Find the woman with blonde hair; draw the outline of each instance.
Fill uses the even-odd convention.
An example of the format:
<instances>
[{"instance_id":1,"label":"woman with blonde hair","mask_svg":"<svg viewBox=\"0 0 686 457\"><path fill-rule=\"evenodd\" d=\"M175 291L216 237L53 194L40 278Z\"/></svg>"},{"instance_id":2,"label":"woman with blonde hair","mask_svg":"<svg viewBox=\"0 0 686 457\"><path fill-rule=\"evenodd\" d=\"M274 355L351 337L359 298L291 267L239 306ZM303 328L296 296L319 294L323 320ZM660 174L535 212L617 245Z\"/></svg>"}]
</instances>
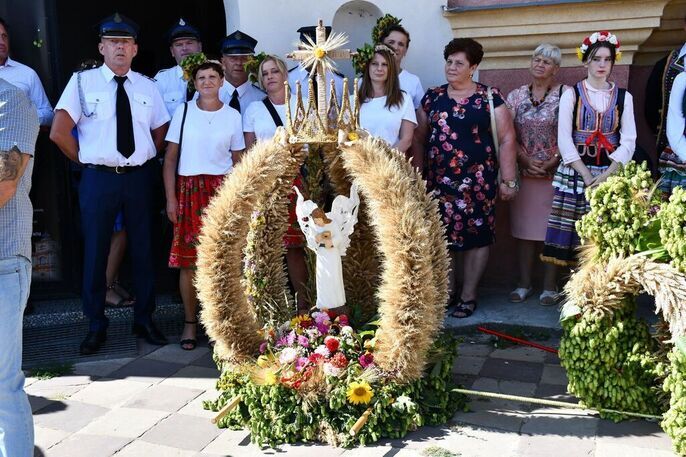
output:
<instances>
[{"instance_id":1,"label":"woman with blonde hair","mask_svg":"<svg viewBox=\"0 0 686 457\"><path fill-rule=\"evenodd\" d=\"M283 126L286 119L285 88L284 83L288 78L288 73L284 61L275 55L268 55L259 64L257 75L257 79L260 86L268 95L261 101L252 102L246 110L243 116L243 130L247 148L251 146L258 140L268 140L272 138L278 126ZM290 282L295 292L298 311L303 312L308 311L307 294L307 283L308 277L304 246L305 240L297 222L297 217L295 213L295 193L292 193L289 209L289 226L283 240L286 251L286 263ZM302 179L299 174L293 184L302 189Z\"/></svg>"},{"instance_id":2,"label":"woman with blonde hair","mask_svg":"<svg viewBox=\"0 0 686 457\"><path fill-rule=\"evenodd\" d=\"M545 43L538 46L533 53L529 70L532 77L531 83L524 85L508 94L507 103L513 116L517 140L517 155L521 176L519 193L510 203L511 232L517 243L519 278L517 286L510 294L509 299L513 302L521 302L527 299L533 292L531 276L536 250L545 239L548 220L551 210L554 193L552 178L560 161L560 157L557 145L557 132L560 98L567 87L554 81L561 62L561 53L559 47ZM556 276L557 266L545 262L543 291L539 298L540 305L554 305L557 297Z\"/></svg>"}]
</instances>

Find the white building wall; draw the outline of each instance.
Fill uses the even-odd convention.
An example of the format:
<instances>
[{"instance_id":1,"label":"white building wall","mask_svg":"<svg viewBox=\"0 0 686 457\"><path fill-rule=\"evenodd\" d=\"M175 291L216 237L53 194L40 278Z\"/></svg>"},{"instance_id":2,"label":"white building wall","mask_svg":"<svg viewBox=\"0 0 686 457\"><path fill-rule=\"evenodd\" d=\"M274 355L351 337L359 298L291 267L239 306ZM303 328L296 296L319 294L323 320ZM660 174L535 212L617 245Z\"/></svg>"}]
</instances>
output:
<instances>
[{"instance_id":1,"label":"white building wall","mask_svg":"<svg viewBox=\"0 0 686 457\"><path fill-rule=\"evenodd\" d=\"M369 1L355 0L351 1L341 0L224 0L226 13L227 34L239 29L258 40L257 50L283 56L294 49L299 37L296 30L302 26L315 25L320 17L326 25L334 25L334 31L347 33L352 41L347 46L354 50L365 42L371 42L371 30L377 18L387 13L402 19L402 24L411 34L410 48L402 66L419 76L425 89L445 83L444 72L443 48L452 37L449 21L442 16L446 0L379 0ZM348 64L339 67L347 77L352 77L352 67ZM295 62L287 62L290 68L295 66Z\"/></svg>"}]
</instances>

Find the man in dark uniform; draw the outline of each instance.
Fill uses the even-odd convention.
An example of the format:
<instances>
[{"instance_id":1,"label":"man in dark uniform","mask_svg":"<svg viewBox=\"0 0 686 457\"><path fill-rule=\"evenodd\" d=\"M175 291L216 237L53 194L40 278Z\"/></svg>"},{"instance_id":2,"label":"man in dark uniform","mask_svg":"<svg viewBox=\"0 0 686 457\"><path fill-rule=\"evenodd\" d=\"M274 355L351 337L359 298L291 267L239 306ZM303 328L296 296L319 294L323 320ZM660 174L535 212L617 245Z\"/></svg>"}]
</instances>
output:
<instances>
[{"instance_id":1,"label":"man in dark uniform","mask_svg":"<svg viewBox=\"0 0 686 457\"><path fill-rule=\"evenodd\" d=\"M222 57L221 61L225 71L225 80L219 91L219 97L221 101L243 114L248 105L255 101L262 101L266 95L263 91L251 83L248 79L248 74L245 69L245 65L250 57L254 55L257 40L238 30L226 36L222 43Z\"/></svg>"},{"instance_id":2,"label":"man in dark uniform","mask_svg":"<svg viewBox=\"0 0 686 457\"><path fill-rule=\"evenodd\" d=\"M122 209L130 241L136 301L134 311L133 333L156 345L167 344L166 337L153 325L152 316L155 308L154 275L151 247L152 187L156 170L154 159L158 150L163 147L169 116L154 80L131 70L131 63L138 50L136 40L138 27L126 17L116 14L102 21L99 27L100 42L98 48L105 61L101 67L74 73L57 104L50 137L69 159L84 165L79 191L84 237L84 258L82 298L84 313L89 320L89 332L80 347L81 354L94 354L105 343L108 320L104 313L105 301L105 270L113 225L118 212ZM76 125L78 140L71 133Z\"/></svg>"},{"instance_id":3,"label":"man in dark uniform","mask_svg":"<svg viewBox=\"0 0 686 457\"><path fill-rule=\"evenodd\" d=\"M661 187L664 191L671 192L672 183L678 183L682 181L686 181L686 177L682 177L686 171L686 166L671 149L668 143L666 131L667 127L666 122L671 91L674 80L685 69L686 43L682 47L673 50L665 57L656 63L647 82L645 94L645 116L648 124L656 137L656 153L658 160L658 168L663 178ZM686 16L683 24L686 31Z\"/></svg>"},{"instance_id":4,"label":"man in dark uniform","mask_svg":"<svg viewBox=\"0 0 686 457\"><path fill-rule=\"evenodd\" d=\"M202 51L202 46L200 32L181 17L178 22L170 29L167 35L170 47L170 51L176 62L174 67L160 70L154 78L166 105L169 115L173 116L176 108L184 102L192 99L195 95L195 91L190 89L186 80L183 79L183 71L180 64L185 57Z\"/></svg>"}]
</instances>

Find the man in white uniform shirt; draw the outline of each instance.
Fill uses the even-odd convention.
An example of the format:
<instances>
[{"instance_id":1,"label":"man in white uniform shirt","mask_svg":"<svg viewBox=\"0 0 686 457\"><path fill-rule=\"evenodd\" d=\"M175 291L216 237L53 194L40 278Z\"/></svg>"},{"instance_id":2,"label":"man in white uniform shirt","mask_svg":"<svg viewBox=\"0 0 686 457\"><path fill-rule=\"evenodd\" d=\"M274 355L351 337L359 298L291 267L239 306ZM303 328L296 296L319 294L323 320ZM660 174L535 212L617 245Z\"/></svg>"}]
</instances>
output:
<instances>
[{"instance_id":1,"label":"man in white uniform shirt","mask_svg":"<svg viewBox=\"0 0 686 457\"><path fill-rule=\"evenodd\" d=\"M137 52L137 25L125 17L116 14L99 25L100 42L98 48L104 59L104 66L76 73L71 78L58 102L50 137L68 158L84 165L79 191L84 237L84 258L82 300L84 313L89 320L89 332L79 348L82 354L95 354L105 342L108 320L104 313L106 288L105 271L113 224L117 213L122 209L130 241L135 295L133 333L154 345L166 344L166 337L153 325L152 316L155 306L153 259L151 249L152 183L158 170L154 162L158 150L163 147L169 116L161 96L153 80L131 70L131 63ZM71 133L75 125L78 133L78 141Z\"/></svg>"},{"instance_id":2,"label":"man in white uniform shirt","mask_svg":"<svg viewBox=\"0 0 686 457\"><path fill-rule=\"evenodd\" d=\"M198 30L182 18L168 31L168 38L170 47L170 51L177 65L167 69L163 69L158 72L154 78L169 113L171 117L179 105L186 101L193 99L195 93L195 89L189 89L188 82L183 79L183 71L180 64L185 57L202 51L201 37Z\"/></svg>"},{"instance_id":3,"label":"man in white uniform shirt","mask_svg":"<svg viewBox=\"0 0 686 457\"><path fill-rule=\"evenodd\" d=\"M291 93L295 95L296 91L296 82L300 81L303 99L306 101L309 94L309 86L310 70L300 65L289 70L288 81ZM328 95L330 87L330 80L334 80L338 102L340 103L342 99L343 83L343 75L336 72L327 71L325 77L327 84L326 90ZM314 42L316 42L316 26L306 26L296 30L300 35L300 41L304 43L309 43L306 38L307 37ZM330 26L325 26L326 36L328 38L332 29ZM316 79L312 78L315 85L315 93L317 92ZM351 91L352 86L349 86Z\"/></svg>"},{"instance_id":4,"label":"man in white uniform shirt","mask_svg":"<svg viewBox=\"0 0 686 457\"><path fill-rule=\"evenodd\" d=\"M249 58L254 54L257 40L238 30L225 37L222 44L222 57L221 61L225 74L225 81L219 91L219 99L242 114L253 101L262 101L267 94L248 81L248 74L244 67Z\"/></svg>"},{"instance_id":5,"label":"man in white uniform shirt","mask_svg":"<svg viewBox=\"0 0 686 457\"><path fill-rule=\"evenodd\" d=\"M10 51L10 44L8 26L4 20L0 17L0 78L21 89L36 107L41 126L49 126L53 118L53 110L40 80L37 74L32 68L13 60L9 57Z\"/></svg>"}]
</instances>

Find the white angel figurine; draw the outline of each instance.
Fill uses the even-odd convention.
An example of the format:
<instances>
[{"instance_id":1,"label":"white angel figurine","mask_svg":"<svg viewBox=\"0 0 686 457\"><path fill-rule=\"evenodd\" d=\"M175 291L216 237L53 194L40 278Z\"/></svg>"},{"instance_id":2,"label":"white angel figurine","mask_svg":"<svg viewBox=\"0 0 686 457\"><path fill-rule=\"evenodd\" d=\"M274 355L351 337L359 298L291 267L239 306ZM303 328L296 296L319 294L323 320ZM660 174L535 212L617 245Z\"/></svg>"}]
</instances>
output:
<instances>
[{"instance_id":1,"label":"white angel figurine","mask_svg":"<svg viewBox=\"0 0 686 457\"><path fill-rule=\"evenodd\" d=\"M320 309L326 308L331 309L340 307L345 305L346 301L343 277L341 256L345 256L357 219L357 213L359 206L359 198L356 184L352 184L349 197L340 195L335 198L330 212L326 213L310 200L305 201L298 188L294 187L297 194L296 213L300 227L306 238L308 247L316 253L316 290L317 294L316 307Z\"/></svg>"}]
</instances>

